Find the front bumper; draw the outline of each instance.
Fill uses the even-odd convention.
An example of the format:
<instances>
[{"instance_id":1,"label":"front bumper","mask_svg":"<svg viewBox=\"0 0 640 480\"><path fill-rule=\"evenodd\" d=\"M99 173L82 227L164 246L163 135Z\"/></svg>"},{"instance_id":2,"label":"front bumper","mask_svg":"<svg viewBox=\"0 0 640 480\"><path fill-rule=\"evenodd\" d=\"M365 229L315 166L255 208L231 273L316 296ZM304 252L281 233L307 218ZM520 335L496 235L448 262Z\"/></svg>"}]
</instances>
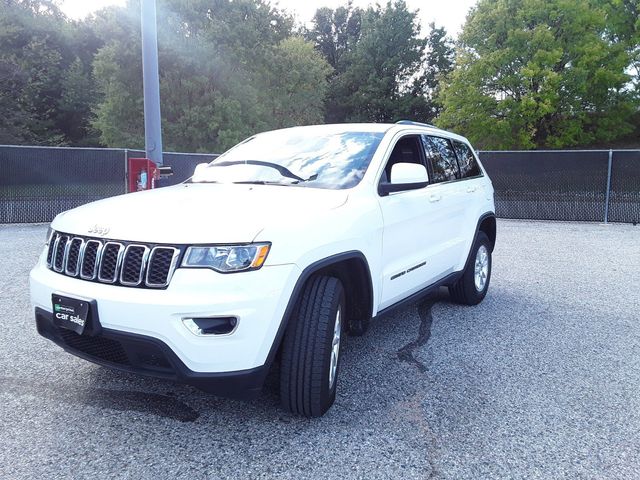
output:
<instances>
[{"instance_id":1,"label":"front bumper","mask_svg":"<svg viewBox=\"0 0 640 480\"><path fill-rule=\"evenodd\" d=\"M61 295L95 300L97 304L97 316L106 335L125 335L129 338L145 337L155 344L161 343L184 367L184 371L199 374L241 372L263 367L273 355L285 311L300 272L298 266L292 265L266 266L257 271L234 274L220 274L207 269L177 269L167 289L157 290L108 285L81 280L50 271L46 266L46 260L42 256L36 267L31 271L30 282L32 305L39 310L41 318L52 315L51 296L54 292ZM238 325L233 334L196 336L184 325L183 318L233 316L238 319Z\"/></svg>"},{"instance_id":2,"label":"front bumper","mask_svg":"<svg viewBox=\"0 0 640 480\"><path fill-rule=\"evenodd\" d=\"M51 313L36 307L35 312L37 330L39 334L60 346L70 353L89 361L112 368L133 373L176 381L194 386L204 391L233 398L253 398L259 394L269 369L267 365L243 371L216 373L204 373L191 371L168 346L161 341L151 337L101 328L97 336L81 335L54 325Z\"/></svg>"}]
</instances>

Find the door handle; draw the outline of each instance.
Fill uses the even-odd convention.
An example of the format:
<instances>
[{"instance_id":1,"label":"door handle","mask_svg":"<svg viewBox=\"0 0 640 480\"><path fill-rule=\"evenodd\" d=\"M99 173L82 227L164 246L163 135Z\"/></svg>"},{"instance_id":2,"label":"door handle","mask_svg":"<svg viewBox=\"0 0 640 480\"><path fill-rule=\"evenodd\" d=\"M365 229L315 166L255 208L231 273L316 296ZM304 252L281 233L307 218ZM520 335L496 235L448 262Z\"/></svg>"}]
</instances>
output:
<instances>
[{"instance_id":1,"label":"door handle","mask_svg":"<svg viewBox=\"0 0 640 480\"><path fill-rule=\"evenodd\" d=\"M473 186L471 186L467 188L467 193L472 193L476 191L477 189L477 187Z\"/></svg>"},{"instance_id":2,"label":"door handle","mask_svg":"<svg viewBox=\"0 0 640 480\"><path fill-rule=\"evenodd\" d=\"M438 194L431 194L429 197L429 201L433 203L440 201L442 198L442 196Z\"/></svg>"}]
</instances>

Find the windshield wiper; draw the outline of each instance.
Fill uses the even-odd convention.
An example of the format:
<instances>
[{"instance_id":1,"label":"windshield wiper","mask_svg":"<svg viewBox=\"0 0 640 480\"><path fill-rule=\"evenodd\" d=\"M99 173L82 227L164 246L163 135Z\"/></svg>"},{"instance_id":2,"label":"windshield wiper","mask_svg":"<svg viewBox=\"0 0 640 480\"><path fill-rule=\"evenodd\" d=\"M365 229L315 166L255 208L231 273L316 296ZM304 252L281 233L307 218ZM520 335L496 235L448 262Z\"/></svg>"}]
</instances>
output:
<instances>
[{"instance_id":1,"label":"windshield wiper","mask_svg":"<svg viewBox=\"0 0 640 480\"><path fill-rule=\"evenodd\" d=\"M291 183L296 184L302 183L309 182L316 180L318 178L318 174L317 173L312 175L309 178L305 179L298 180L294 182Z\"/></svg>"},{"instance_id":2,"label":"windshield wiper","mask_svg":"<svg viewBox=\"0 0 640 480\"><path fill-rule=\"evenodd\" d=\"M226 166L246 164L251 165L255 165L267 167L272 168L278 171L283 177L290 178L299 182L308 181L295 174L285 167L281 165L275 163L263 161L255 160L247 160L245 161L225 161L217 163L212 163L211 166ZM240 183L239 181L234 183Z\"/></svg>"},{"instance_id":3,"label":"windshield wiper","mask_svg":"<svg viewBox=\"0 0 640 480\"><path fill-rule=\"evenodd\" d=\"M294 185L298 183L297 181L295 182L286 183L273 181L255 180L248 180L244 181L236 181L231 183L238 184L246 184L267 185L278 185L285 186Z\"/></svg>"},{"instance_id":4,"label":"windshield wiper","mask_svg":"<svg viewBox=\"0 0 640 480\"><path fill-rule=\"evenodd\" d=\"M289 183L277 182L275 181L257 180L237 181L232 183L239 184L248 184L271 185L281 185L283 186L298 185L302 183L313 181L317 179L318 175L315 174L306 179L298 180L294 180Z\"/></svg>"}]
</instances>

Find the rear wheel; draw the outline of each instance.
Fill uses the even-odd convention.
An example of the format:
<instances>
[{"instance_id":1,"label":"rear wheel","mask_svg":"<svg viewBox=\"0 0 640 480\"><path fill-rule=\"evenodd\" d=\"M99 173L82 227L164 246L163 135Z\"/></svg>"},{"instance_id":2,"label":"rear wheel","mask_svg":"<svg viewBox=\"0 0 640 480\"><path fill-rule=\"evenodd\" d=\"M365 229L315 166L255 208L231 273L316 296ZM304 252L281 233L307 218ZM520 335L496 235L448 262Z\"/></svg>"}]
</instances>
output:
<instances>
[{"instance_id":1,"label":"rear wheel","mask_svg":"<svg viewBox=\"0 0 640 480\"><path fill-rule=\"evenodd\" d=\"M282 406L290 412L308 417L317 417L323 415L334 402L339 371L341 341L343 337L345 304L343 286L337 278L328 276L314 276L307 282L290 321L283 341L280 376L280 393Z\"/></svg>"},{"instance_id":2,"label":"rear wheel","mask_svg":"<svg viewBox=\"0 0 640 480\"><path fill-rule=\"evenodd\" d=\"M485 233L481 231L478 234L471 251L470 259L462 275L449 289L450 295L453 300L458 303L470 305L475 305L481 302L486 295L490 283L492 261L491 258L491 245L489 239Z\"/></svg>"}]
</instances>

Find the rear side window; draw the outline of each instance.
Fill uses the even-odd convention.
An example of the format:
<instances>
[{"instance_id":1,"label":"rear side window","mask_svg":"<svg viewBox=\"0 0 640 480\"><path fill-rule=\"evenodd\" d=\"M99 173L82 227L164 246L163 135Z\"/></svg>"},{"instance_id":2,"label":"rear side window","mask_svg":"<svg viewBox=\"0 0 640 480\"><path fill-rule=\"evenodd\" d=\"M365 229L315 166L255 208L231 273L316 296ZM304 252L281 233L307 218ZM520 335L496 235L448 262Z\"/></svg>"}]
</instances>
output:
<instances>
[{"instance_id":1,"label":"rear side window","mask_svg":"<svg viewBox=\"0 0 640 480\"><path fill-rule=\"evenodd\" d=\"M427 158L431 164L432 170L432 182L436 183L458 179L460 178L460 174L454 151L448 139L440 137L423 136L423 142L425 151Z\"/></svg>"},{"instance_id":2,"label":"rear side window","mask_svg":"<svg viewBox=\"0 0 640 480\"><path fill-rule=\"evenodd\" d=\"M478 163L474 155L469 146L461 142L456 141L452 141L457 156L462 178L476 177L482 175L482 173Z\"/></svg>"}]
</instances>

